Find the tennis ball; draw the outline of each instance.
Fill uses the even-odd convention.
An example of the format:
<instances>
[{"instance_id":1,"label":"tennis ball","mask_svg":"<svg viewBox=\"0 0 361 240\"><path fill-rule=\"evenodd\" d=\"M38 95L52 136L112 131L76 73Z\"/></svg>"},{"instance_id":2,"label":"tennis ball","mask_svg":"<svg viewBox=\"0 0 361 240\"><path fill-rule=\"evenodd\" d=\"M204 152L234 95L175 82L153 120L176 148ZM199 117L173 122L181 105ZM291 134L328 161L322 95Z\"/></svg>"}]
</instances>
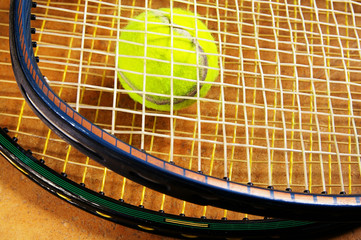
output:
<instances>
[{"instance_id":1,"label":"tennis ball","mask_svg":"<svg viewBox=\"0 0 361 240\"><path fill-rule=\"evenodd\" d=\"M139 15L133 20L122 30L118 43L118 74L120 82L123 88L132 91L128 93L132 99L142 104L145 97L145 106L156 110L169 111L171 104L171 96L173 92L173 109L178 110L188 106L195 102L195 96L204 97L209 90L213 82L218 76L218 54L214 39L207 28L204 23L196 19L195 13L179 9L173 9L172 15L170 9L166 8L162 8L157 10L150 10ZM143 94L144 85L146 94Z\"/></svg>"}]
</instances>

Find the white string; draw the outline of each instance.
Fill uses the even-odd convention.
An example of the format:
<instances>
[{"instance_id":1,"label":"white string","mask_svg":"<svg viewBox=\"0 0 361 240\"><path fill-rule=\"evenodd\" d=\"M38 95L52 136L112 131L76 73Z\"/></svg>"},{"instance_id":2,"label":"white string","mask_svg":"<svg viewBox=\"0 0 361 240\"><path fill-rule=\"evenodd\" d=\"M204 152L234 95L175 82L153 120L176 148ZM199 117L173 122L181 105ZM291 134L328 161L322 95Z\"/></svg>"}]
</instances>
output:
<instances>
[{"instance_id":1,"label":"white string","mask_svg":"<svg viewBox=\"0 0 361 240\"><path fill-rule=\"evenodd\" d=\"M339 149L337 143L337 139L334 118L335 120L334 112L332 104L332 102L330 99L330 84L327 84L327 89L328 103L329 111L331 122L331 132L330 132L333 142L333 144L335 148L338 166L340 175L339 176L341 191L344 192L344 184L341 166L340 162L340 160L341 162ZM327 62L325 46L322 47L322 51L323 57L324 55L323 62L324 66L327 66ZM317 24L317 25L321 39L327 39L324 36L323 32L319 24ZM314 4L315 8L315 13L316 21L320 23L318 16L318 10L315 2ZM325 71L326 81L329 81L331 77L330 76L329 72L328 72L325 67Z\"/></svg>"},{"instance_id":2,"label":"white string","mask_svg":"<svg viewBox=\"0 0 361 240\"><path fill-rule=\"evenodd\" d=\"M238 44L242 47L242 41L243 37L242 35L243 23L241 20L243 15L237 2L236 3L237 17L237 21L241 24L237 24L238 36L239 36L238 40ZM245 143L246 147L250 145L249 135L248 116L247 111L246 104L243 104L244 123L244 127ZM250 148L248 147L246 149L246 155L247 177L247 182L250 183L252 182L251 161L250 158ZM246 86L245 81L245 77L244 70L245 72L243 51L239 48L240 62L240 68L241 80L242 86L245 86ZM246 97L246 88L242 87L242 104L247 102Z\"/></svg>"},{"instance_id":3,"label":"white string","mask_svg":"<svg viewBox=\"0 0 361 240\"><path fill-rule=\"evenodd\" d=\"M287 130L285 117L284 100L284 95L281 78L277 76L280 92L280 97L281 101L280 102L281 106L280 109L282 120L283 134L284 142L283 140L284 147L285 149L289 148L286 146L288 145L287 138ZM280 63L280 57L279 55L280 53L278 35L278 31L279 27L274 24L276 24L275 13L273 9L272 4L270 4L271 13L273 22L273 31L276 50L277 66L277 70L278 72L281 68ZM291 188L290 183L290 175L289 164L288 151L284 151L285 167L286 175L287 187L285 188L289 189ZM276 73L280 74L279 72Z\"/></svg>"},{"instance_id":4,"label":"white string","mask_svg":"<svg viewBox=\"0 0 361 240\"><path fill-rule=\"evenodd\" d=\"M145 1L145 13L144 28L145 26L144 33L144 54L143 79L143 83L141 95L142 97L142 118L141 125L142 123L141 143L140 148L145 151L145 135L146 113L146 109L145 105L146 101L146 97L147 91L146 92L147 78L148 74L147 73L147 67L146 60L147 62L148 38L147 30L148 28L148 1Z\"/></svg>"},{"instance_id":5,"label":"white string","mask_svg":"<svg viewBox=\"0 0 361 240\"><path fill-rule=\"evenodd\" d=\"M354 33L357 40L357 47L359 55L360 60L361 58L361 43L359 35L355 27L354 29ZM351 12L352 20L353 25L356 26L356 21L355 17L356 15L350 1L350 6L349 8ZM355 130L354 129L355 135L355 139L357 144L359 141L358 140L359 136ZM358 155L360 152L360 148L358 143L356 147ZM361 162L359 162L359 171L361 175ZM349 72L350 74L350 71Z\"/></svg>"},{"instance_id":6,"label":"white string","mask_svg":"<svg viewBox=\"0 0 361 240\"><path fill-rule=\"evenodd\" d=\"M196 127L197 133L197 168L198 172L202 172L202 126L201 105L199 96L200 92L199 73L198 74L199 69L197 69L197 84L196 82L197 88L197 97L196 101L197 107L197 129ZM194 13L196 17L197 8L198 7L196 0L193 1L195 12L194 10ZM197 64L199 67L199 61L197 57ZM198 48L196 48L196 54L198 54ZM196 38L198 35L198 31L196 31ZM196 18L195 21L197 21Z\"/></svg>"},{"instance_id":7,"label":"white string","mask_svg":"<svg viewBox=\"0 0 361 240\"><path fill-rule=\"evenodd\" d=\"M117 96L118 98L117 92L118 86L117 71L114 71L114 79L113 98L113 102L112 117L111 134L113 134L114 136L116 129L116 124L117 110L116 112L117 106ZM116 44L115 59L115 66L117 69L119 58L119 46L120 45ZM120 19L118 19L117 22L117 29L116 34L118 40L120 36L120 28L121 30L120 23ZM116 4L117 5L117 16L121 16L121 0L120 1L120 3Z\"/></svg>"},{"instance_id":8,"label":"white string","mask_svg":"<svg viewBox=\"0 0 361 240\"><path fill-rule=\"evenodd\" d=\"M323 155L319 153L319 163L321 171L322 192L326 192L326 187L324 169L323 164L324 166ZM306 33L304 33L304 38L306 43L308 56L308 60L310 68L310 79L314 75L312 66L313 64L311 59L310 48L311 48L310 44L308 40L308 37ZM316 128L317 132L318 146L318 148L321 152L322 150L321 132L320 128L319 119L317 115L315 115ZM315 85L315 81L311 81L312 83L312 94L314 95L312 104L314 109L314 112L318 113L317 97ZM305 24L305 20L302 9L301 7L300 11L300 15L303 21L303 30L307 29L306 28Z\"/></svg>"},{"instance_id":9,"label":"white string","mask_svg":"<svg viewBox=\"0 0 361 240\"><path fill-rule=\"evenodd\" d=\"M82 75L83 55L84 43L85 39L84 39L86 28L87 14L86 16L87 11L87 7L88 1L86 0L85 3L83 21L82 36L81 40L80 57L79 63L78 82L77 92L76 107L76 111L79 112L80 98L81 94L80 96L81 87L80 86L82 82Z\"/></svg>"},{"instance_id":10,"label":"white string","mask_svg":"<svg viewBox=\"0 0 361 240\"><path fill-rule=\"evenodd\" d=\"M296 67L294 67L295 83L296 98L298 111L298 116L299 120L298 121L299 127L300 141L302 152L303 167L304 175L304 184L305 190L309 190L308 176L307 163L306 157L304 140L303 135L304 131L302 119L302 113L301 102L299 92L300 92L299 87L299 81L298 72ZM290 32L289 37L290 35L291 43L297 42L294 39L293 33L293 29L291 25L291 22L288 20L287 22L289 26ZM292 56L293 58L293 63L297 63L297 52L294 44L291 45L293 54ZM289 8L287 2L286 3L286 14L288 19L290 19L289 14ZM317 8L316 5L315 8Z\"/></svg>"},{"instance_id":11,"label":"white string","mask_svg":"<svg viewBox=\"0 0 361 240\"><path fill-rule=\"evenodd\" d=\"M219 62L220 62L219 67L220 65L219 73L220 75L219 80L221 84L220 88L221 92L220 91L221 107L221 115L222 113L221 119L222 119L220 123L222 127L223 141L223 152L224 164L223 168L224 174L223 174L225 179L229 178L228 177L228 152L227 141L227 137L226 120L225 122L226 116L225 96L224 83L223 85L224 79L224 71L223 62L221 58ZM218 1L217 1L216 6L217 23L217 28L221 30L220 11L220 5ZM221 34L222 33L218 32L218 42L222 42ZM219 48L219 53L223 53L223 48L221 44L220 44L218 48Z\"/></svg>"},{"instance_id":12,"label":"white string","mask_svg":"<svg viewBox=\"0 0 361 240\"><path fill-rule=\"evenodd\" d=\"M268 118L268 105L266 96L265 79L263 71L263 66L261 61L257 61L259 66L258 68L260 72L260 78L262 86L263 107L264 111L264 117L265 133L267 154L268 164L268 186L272 186L272 171L271 167L272 163L271 162L270 141L269 137ZM255 41L256 49L256 53L258 58L261 58L261 54L258 41ZM255 15L253 15L253 19L255 26L257 26L257 25L260 20L255 18ZM258 28L259 27L255 27L254 34L255 32L255 37L257 40L258 36L259 32L258 33ZM252 12L255 12L255 3L252 3Z\"/></svg>"},{"instance_id":13,"label":"white string","mask_svg":"<svg viewBox=\"0 0 361 240\"><path fill-rule=\"evenodd\" d=\"M170 69L170 108L169 112L170 116L169 120L170 120L170 147L169 151L170 151L169 155L170 157L169 161L174 162L173 158L174 152L174 133L175 129L174 118L174 90L175 92L174 85L174 22L173 5L171 1L170 4L170 48L171 46L170 52L171 56ZM197 33L197 28L195 30Z\"/></svg>"},{"instance_id":14,"label":"white string","mask_svg":"<svg viewBox=\"0 0 361 240\"><path fill-rule=\"evenodd\" d=\"M349 82L349 78L346 64L345 60L343 44L342 45L342 41L339 37L337 38L340 49L342 64L344 70L345 80L347 82ZM355 121L356 120L352 117L351 116L352 129L354 133L354 138L356 145L356 149L358 155L360 152L359 148L358 133ZM351 94L350 87L348 84L346 84L349 106L350 115L353 116L354 114L353 103L353 99ZM329 5L331 5L333 18L335 22L336 30L336 36L340 36L339 24L338 23L337 18L335 15L335 11L332 4ZM340 158L338 163L339 167L341 186L343 187L342 166ZM343 192L346 189L342 189Z\"/></svg>"},{"instance_id":15,"label":"white string","mask_svg":"<svg viewBox=\"0 0 361 240\"><path fill-rule=\"evenodd\" d=\"M339 186L344 189L342 170L347 165L345 158L350 156L352 163L356 163L361 174L361 164L356 159L361 157L357 125L361 120L361 116L357 107L361 102L359 95L360 83L348 77L357 74L361 69L361 45L359 36L361 29L357 24L361 17L361 13L355 13L353 8L360 3L348 2L350 8L347 12L330 1L331 8L327 9L323 6L303 6L286 2L259 1L225 4L218 1L211 4L202 1L174 1L172 7L176 3L186 4L193 10L195 19L195 37L198 39L200 30L197 26L197 19L209 25L210 33L216 37L214 41L208 40L217 44L220 76L211 86L219 91L217 97L200 98L198 90L196 96L183 98L196 100L196 111L192 113L185 111L174 112L174 105L170 114L148 109L143 106L137 109L117 105L117 96L127 93L118 84L118 58L127 56L119 55L117 43L121 32L131 16L152 8L146 0L145 6L134 6L119 5L92 0L86 1L84 5L85 13L71 10L71 4L63 6L55 3L47 8L40 0L38 7L52 10L60 15L49 19L41 15L37 18L57 24L61 23L65 25L75 24L82 29L82 33L66 34L66 30L44 29L41 33L45 37L38 45L40 49L57 51L71 49L73 54L70 59L65 60L60 56L41 56L42 69L49 71L59 71L58 66L68 65L68 74L78 73L77 82L61 82L55 78L51 80L51 86L77 90L78 94L76 102L70 104L77 110L95 110L99 107L80 102L80 89L97 92L113 93L112 104L100 106L99 110L112 112L112 122L98 123L103 128L113 134L131 134L140 136L141 148L146 148L148 136L168 140L170 144L169 148L170 160L180 155L172 143L185 142L196 143L198 162L196 170L204 171L204 164L212 158L223 166L221 177L240 177L233 174L240 172L240 163L247 164L245 182L257 182L256 171L259 162L267 163L268 172L267 181L261 182L267 186L275 184L273 177L282 158L283 164L284 184L287 188L300 183L296 183L293 175L303 173L304 189L309 190L311 185L308 181L313 177L308 174L316 161L321 171L319 185L326 191L325 175L328 169L324 169L325 159L330 156L338 164ZM83 57L89 54L97 55L101 59L105 57L114 58L114 67L97 59L86 66L88 77L101 77L100 70L105 72L104 79L113 81L111 85L99 86L90 82L82 83L81 76L84 64ZM129 114L141 119L140 124L132 127L128 125L116 125L116 115ZM172 103L178 97L173 94L173 80L181 80L194 82L199 90L200 79L192 80L175 76L171 70L171 95L156 93L151 95L170 98ZM108 52L101 48L90 49L85 46L90 41L105 41L115 45L116 51ZM158 129L154 132L146 125L150 118L165 119L169 122L166 129ZM71 47L52 41L52 38L73 38L82 44ZM94 3L99 4L110 10L117 8L118 14L94 13ZM143 90L133 92L146 95L146 76L162 76L158 74L144 74L122 69L125 72L144 75ZM219 106L221 112L209 114L204 107L205 103ZM85 30L97 27L102 34L94 37ZM73 21L70 14L84 14L83 21ZM331 78L331 71L344 76L345 81ZM350 18L349 25L337 20L338 15ZM141 57L145 62L152 59L146 56L146 48L152 46L144 41L145 55ZM169 50L172 54L175 49L171 30L171 48L156 46ZM261 93L256 101L250 100L250 92ZM210 146L217 150L213 156L204 150ZM326 13L331 16L336 25L322 18ZM303 165L303 170L296 174L293 169L296 165ZM238 96L228 97L229 89L234 89ZM184 129L181 124L189 124L197 125L191 129ZM242 110L231 114L226 113L228 108ZM353 149L349 152L342 147L350 143ZM236 168L228 172L229 159ZM342 118L350 121L350 126L337 120ZM219 130L208 131L206 128L220 126ZM326 80L328 88L322 89L316 86L324 84ZM117 22L116 27L107 23L112 19ZM332 143L323 140L332 134ZM295 106L291 104L289 98L295 96ZM351 106L335 105L336 102L347 103ZM347 26L350 33L347 37L343 32ZM341 89L330 89L338 84L342 84ZM325 32L327 27L336 29L332 32ZM292 127L291 115L295 116L295 123ZM253 63L257 63L258 70L254 71ZM112 36L105 33L113 31L117 33ZM354 43L346 47L345 40ZM341 127L349 127L350 131L343 131ZM331 119L329 124L324 120L327 116ZM262 11L257 11L258 3L262 7ZM311 99L306 106L303 99ZM173 67L173 56L168 63ZM227 79L238 79L238 84ZM273 81L278 87L269 87ZM298 15L291 16L295 8ZM301 72L302 69L309 69L306 74ZM289 84L295 81L294 90ZM282 60L286 56L292 56L286 61ZM207 6L207 14L201 11ZM147 31L141 31L146 39ZM332 43L328 44L326 39L332 39ZM291 133L297 136L290 140ZM293 153L293 163L289 162ZM259 154L265 153L260 160ZM99 22L95 22L94 18L99 18ZM313 24L317 29L310 29ZM321 104L328 101L328 106ZM315 75L323 70L320 76ZM257 82L254 86L250 81ZM273 57L263 57L268 54ZM305 84L310 88L304 89ZM174 21L170 21L171 28ZM184 64L185 68L191 64ZM353 139L346 143L346 139ZM175 13L170 14L172 19ZM333 147L328 149L330 143Z\"/></svg>"}]
</instances>

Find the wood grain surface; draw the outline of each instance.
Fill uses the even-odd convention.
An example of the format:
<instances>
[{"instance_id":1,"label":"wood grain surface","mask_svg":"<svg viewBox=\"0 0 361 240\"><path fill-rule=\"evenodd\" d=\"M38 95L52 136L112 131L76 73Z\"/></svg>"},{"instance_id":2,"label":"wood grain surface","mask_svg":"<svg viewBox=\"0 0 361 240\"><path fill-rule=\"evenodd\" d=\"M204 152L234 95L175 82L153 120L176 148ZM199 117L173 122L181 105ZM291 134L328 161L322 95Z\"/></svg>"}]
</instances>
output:
<instances>
[{"instance_id":1,"label":"wood grain surface","mask_svg":"<svg viewBox=\"0 0 361 240\"><path fill-rule=\"evenodd\" d=\"M27 178L4 159L0 157L0 238L3 239L131 239L144 239L165 240L170 238L155 235L121 226L92 215L77 208L61 200L47 192ZM0 27L1 31L0 36L0 79L5 79L14 80L13 74L11 68L8 44L8 18L9 0L2 0L0 3ZM348 240L352 240L361 239L361 228L356 229L345 233L341 233L337 236L328 236L319 239ZM21 96L15 84L10 84L11 88L7 86L0 86L0 97L2 91L10 92L17 96ZM0 111L5 111L12 106L4 106L5 101L0 98ZM4 118L0 120L0 127L6 127L9 122Z\"/></svg>"}]
</instances>

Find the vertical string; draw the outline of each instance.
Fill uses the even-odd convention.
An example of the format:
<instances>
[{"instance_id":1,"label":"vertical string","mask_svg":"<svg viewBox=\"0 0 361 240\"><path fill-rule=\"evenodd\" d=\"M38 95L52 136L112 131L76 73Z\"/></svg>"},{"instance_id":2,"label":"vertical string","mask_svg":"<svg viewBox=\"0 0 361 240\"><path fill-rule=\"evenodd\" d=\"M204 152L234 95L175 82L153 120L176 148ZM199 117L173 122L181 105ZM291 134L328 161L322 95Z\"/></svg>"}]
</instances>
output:
<instances>
[{"instance_id":1,"label":"vertical string","mask_svg":"<svg viewBox=\"0 0 361 240\"><path fill-rule=\"evenodd\" d=\"M337 39L340 50L343 71L346 84L345 85L347 91L348 105L349 116L354 116L353 104L353 100L350 88L350 80L348 68L348 61L345 57L343 43L341 43L345 40L340 38L342 37L338 37ZM341 36L340 33L338 21L336 16L334 7L332 3L331 4L331 10L335 24L336 34L336 36ZM345 191L343 185L342 166L340 157L338 157L339 172L340 176L341 186L342 187L341 191ZM357 133L358 133L354 117L350 118L348 116L348 120L352 125L352 129L354 133L354 137L358 135ZM358 155L360 154L359 147L359 141L357 137L355 137L354 140L356 145L355 149ZM349 49L348 45L349 43L348 38L346 40L346 45L347 50ZM347 16L346 14L346 26L348 25L348 21ZM348 32L347 30L346 33L346 37L348 37ZM336 147L336 151L338 151L338 147ZM350 186L351 184L351 178L350 181ZM349 51L346 52L349 53ZM346 58L349 59L349 57ZM350 191L351 193L351 188Z\"/></svg>"},{"instance_id":2,"label":"vertical string","mask_svg":"<svg viewBox=\"0 0 361 240\"><path fill-rule=\"evenodd\" d=\"M354 29L354 33L356 40L356 44L358 51L358 58L361 59L361 41L359 35L359 33L356 28L352 28ZM352 21L352 26L358 26L355 14L356 15L354 11L352 3L350 1L349 6L350 4L349 8L351 13ZM361 161L357 161L358 163L359 173L361 176ZM357 151L356 151L358 155L360 152L360 146L358 145L356 145ZM355 140L359 141L358 138L358 134L354 131L355 136Z\"/></svg>"},{"instance_id":3,"label":"vertical string","mask_svg":"<svg viewBox=\"0 0 361 240\"><path fill-rule=\"evenodd\" d=\"M301 155L303 163L304 181L304 183L305 191L309 191L308 175L307 170L307 163L305 150L305 146L303 134L302 110L300 97L299 80L298 72L297 67L297 52L296 48L297 38L296 32L294 36L293 34L293 30L290 19L289 8L287 3L287 1L285 5L286 7L287 23L290 30L290 39L292 44L291 45L293 56L293 70L295 78L294 80L295 92L295 101L297 105L298 117L299 133L299 137L301 149Z\"/></svg>"},{"instance_id":4,"label":"vertical string","mask_svg":"<svg viewBox=\"0 0 361 240\"><path fill-rule=\"evenodd\" d=\"M86 26L87 16L88 0L85 0L84 13L82 25L83 25L82 28L81 45L80 54L79 64L78 81L77 90L76 107L76 111L79 112L80 106L80 94L82 81L82 77L83 59L84 52L85 38Z\"/></svg>"},{"instance_id":5,"label":"vertical string","mask_svg":"<svg viewBox=\"0 0 361 240\"><path fill-rule=\"evenodd\" d=\"M264 116L265 135L266 145L267 156L268 176L268 186L272 186L273 185L272 180L272 175L271 164L272 166L271 157L271 151L269 135L268 113L268 106L266 94L265 77L263 68L262 61L259 61L258 66L259 66L259 70L262 89L258 89L262 91L263 104ZM255 38L256 58L257 60L261 60L261 51L259 43L257 40L259 37L259 32L255 31L256 35ZM256 11L254 10L255 6L253 2L252 4L252 12ZM256 24L256 18L254 14L253 16L253 20ZM260 4L257 9L260 11Z\"/></svg>"},{"instance_id":6,"label":"vertical string","mask_svg":"<svg viewBox=\"0 0 361 240\"><path fill-rule=\"evenodd\" d=\"M314 113L310 120L312 125L310 127L312 131L313 121L312 120L314 115L314 122L316 126L318 151L319 151L318 158L319 159L320 171L322 190L323 193L327 193L325 180L324 165L323 156L321 152L323 151L322 146L321 129L319 117L318 112L319 112L317 103L318 99L318 95L316 91L315 80L319 80L314 78L314 74L313 68L314 62L313 58L314 52L314 48L313 46L315 41L314 38L308 36L307 33L306 21L303 12L302 7L299 12L302 22L303 32L306 46L307 54L307 58L309 66L309 70L310 72L309 76L311 83L310 89L312 93L310 97L311 99L310 104L311 104L310 108L312 113ZM310 31L312 35L315 32L314 27L314 19L315 12L311 12L311 22ZM311 7L313 7L313 0L310 0ZM310 137L312 139L312 132ZM311 152L310 157L311 158L312 154ZM312 147L312 140L311 145Z\"/></svg>"},{"instance_id":7,"label":"vertical string","mask_svg":"<svg viewBox=\"0 0 361 240\"><path fill-rule=\"evenodd\" d=\"M145 14L144 27L145 25L144 32L144 53L143 78L142 100L142 122L141 131L142 129L141 138L141 146L140 148L144 150L145 146L145 133L146 109L145 105L146 99L146 95L147 93L146 88L147 82L146 84L147 76L147 61L148 37L148 1L145 1Z\"/></svg>"}]
</instances>

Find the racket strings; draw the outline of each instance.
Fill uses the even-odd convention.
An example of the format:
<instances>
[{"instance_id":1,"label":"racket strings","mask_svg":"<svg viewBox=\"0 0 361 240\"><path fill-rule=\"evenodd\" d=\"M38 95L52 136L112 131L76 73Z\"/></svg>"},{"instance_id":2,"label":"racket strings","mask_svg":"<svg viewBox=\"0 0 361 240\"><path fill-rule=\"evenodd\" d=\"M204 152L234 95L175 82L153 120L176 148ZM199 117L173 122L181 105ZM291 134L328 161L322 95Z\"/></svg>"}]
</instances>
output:
<instances>
[{"instance_id":1,"label":"racket strings","mask_svg":"<svg viewBox=\"0 0 361 240\"><path fill-rule=\"evenodd\" d=\"M346 81L349 82L350 77L350 73L347 70L350 65L349 64L349 60L345 60L345 58L342 41L339 37L338 42L340 47L340 51L342 59L342 63L344 71ZM347 87L348 103L348 112L350 116L354 116L353 109L352 96L350 90L350 88L347 84L346 89ZM356 125L354 119L349 117L347 120L349 128L350 128L348 132L350 134L352 129L354 133L357 133ZM342 173L342 166L341 161L338 157L338 165L340 173L340 177L341 185L342 192L345 192L345 188L343 184ZM349 165L348 171L349 191L350 192L352 191L350 182L351 184L352 173ZM334 13L332 13L332 16L335 21L337 27L336 28L336 32L338 36L340 27L338 25L337 19ZM356 144L356 148L358 154L359 152L359 147L357 135L355 135L354 141ZM349 136L348 141L349 145L348 149L348 153L351 153L351 148L350 148L352 141L351 136ZM345 18L346 25L348 24L348 20L346 15ZM346 41L346 47L350 46L349 45L349 41ZM345 35L347 36L349 35L348 28ZM356 36L356 38L358 38L358 34L359 33L355 32ZM336 149L337 154L338 153L339 149ZM350 161L351 159L349 156L348 160ZM335 138L334 136L335 140L336 142L336 136ZM349 55L349 53L346 54Z\"/></svg>"},{"instance_id":2,"label":"racket strings","mask_svg":"<svg viewBox=\"0 0 361 240\"><path fill-rule=\"evenodd\" d=\"M352 116L354 115L354 111L353 106L354 106L351 92L350 87L351 86L347 85L347 91L349 100L348 103L348 113L351 117ZM348 59L342 61L345 77L346 81L349 82L350 78L350 74L347 70L350 66L350 62ZM353 132L357 134L357 130L355 120L352 118L348 118L347 121L348 121L348 125L351 129L352 126L352 131L349 129L348 133L350 134ZM349 192L352 192L351 184L352 180L352 174L351 167L349 164L348 168L348 172ZM345 59L345 52L348 57L349 55L349 51L344 51L343 52L342 40L339 38L338 40L341 50L342 59ZM360 153L359 146L359 142L357 136L355 135L354 141L356 144L356 153L358 154ZM349 136L348 141L349 144L348 149L348 153L351 153L351 148L352 138L353 137ZM346 14L345 18L346 26L348 26L348 17ZM346 48L349 48L349 41L346 41ZM359 37L357 32L354 33L356 37L359 41ZM332 14L334 19L337 19L333 10ZM351 15L353 23L355 23L355 17ZM339 35L339 26L335 29L337 30L337 34ZM347 28L346 35L347 36L349 36L349 32ZM349 156L347 161L351 162L351 158ZM339 167L341 170L341 162L339 162ZM359 164L359 168L361 169L361 164ZM346 10L348 6L345 6ZM336 25L338 24L336 20ZM358 45L360 44L358 40Z\"/></svg>"},{"instance_id":3,"label":"racket strings","mask_svg":"<svg viewBox=\"0 0 361 240\"><path fill-rule=\"evenodd\" d=\"M340 180L341 188L341 192L344 192L344 188L342 172L342 167L340 161L339 152L335 135L334 136L334 140L335 148L337 155L338 168L340 173ZM329 119L331 120L330 123L330 130L334 132L336 132L335 129L335 124L334 120L332 103L329 99L328 104L329 109L330 107L330 115L331 115ZM330 78L329 73L330 75L329 71L326 71L326 79L328 79ZM330 89L328 85L327 88L327 95L330 96ZM327 18L329 18L328 14L327 13ZM340 47L342 48L342 44ZM324 50L323 53L324 54L325 54ZM336 21L336 25L337 26L337 23ZM336 27L336 29L338 28ZM330 138L329 140L331 140Z\"/></svg>"},{"instance_id":4,"label":"racket strings","mask_svg":"<svg viewBox=\"0 0 361 240\"><path fill-rule=\"evenodd\" d=\"M312 130L312 126L314 121L315 122L318 135L317 134L318 140L318 148L321 149L321 147L320 143L321 143L319 122L317 118L316 117L315 121L311 118L309 123L310 125L310 130ZM311 65L313 61L313 57L309 54L313 51L312 43L313 45L313 39L310 39L310 44L305 37L306 41L306 45L310 46L311 47L307 48L308 59L307 59L309 64ZM310 100L310 110L318 112L317 109L317 103L315 100L317 99L312 96ZM325 178L324 174L321 174L322 190L323 193L326 193L325 184ZM309 164L309 172L310 172L308 181L312 187L312 164L313 163ZM320 157L320 165L321 173L323 173L323 163L322 156L318 156ZM313 148L312 143L313 142L312 137L312 132L310 135L310 150L311 152ZM315 95L315 90L314 86L309 87L314 95ZM309 75L311 79L313 75L313 70L311 67ZM310 155L308 159L309 162L312 162L312 155ZM300 12L300 15L304 23L304 18L302 12ZM312 23L311 28L312 31L314 27ZM303 23L303 28L305 28L304 24ZM313 19L313 15L311 19L312 21Z\"/></svg>"},{"instance_id":5,"label":"racket strings","mask_svg":"<svg viewBox=\"0 0 361 240\"><path fill-rule=\"evenodd\" d=\"M80 21L84 16L83 9L86 4L80 4L80 10L69 10L64 24L76 24L78 29L85 27L85 34L81 35L77 32L64 35L77 43L72 46L63 45L65 49L72 49L73 53L64 60L60 57L40 56L44 67L63 65L69 66L68 74L79 75L75 69L82 65L82 82L63 83L51 80L55 87L64 87L68 90L81 89L80 99L88 99L91 93L101 95L94 104L80 100L70 100L72 106L85 113L94 112L93 120L104 129L108 130L127 142L132 137L134 144L165 160L172 160L178 165L222 178L227 177L239 182L251 182L265 186L276 186L282 189L291 188L320 192L333 192L344 191L360 178L361 167L356 159L360 156L358 139L359 107L359 80L356 74L359 69L359 42L360 27L356 24L361 15L353 9L360 6L356 3L339 3L328 1L300 6L295 3L232 1L212 3L201 2L189 3L186 7L192 10L196 6L201 20L209 25L219 46L221 78L216 82L207 98L200 100L188 111L179 111L169 115L134 106L130 101L125 101L124 90L113 87L117 84L115 77L115 35L118 30L116 20L122 26L145 7L140 5L131 10L132 4L122 6L121 15L117 15L117 5L90 0L85 25ZM39 43L39 49L56 46L56 50L63 47L45 40ZM134 119L134 124L122 123L119 119L123 113ZM171 149L181 142L186 142L187 152ZM85 58L79 61L80 40L88 47L82 50ZM59 17L40 15L38 19L48 19L52 21ZM97 50L100 41L105 41L107 46ZM158 143L169 143L169 148L159 147ZM48 9L61 9L60 4L55 4ZM112 121L104 121L104 115L109 115ZM75 21L72 15L79 13L79 18ZM257 169L267 169L261 174L257 173ZM153 2L149 2L147 8L153 8ZM54 30L43 30L48 34ZM46 4L39 4L40 9ZM103 14L105 8L109 13ZM181 2L175 1L176 6Z\"/></svg>"},{"instance_id":6,"label":"racket strings","mask_svg":"<svg viewBox=\"0 0 361 240\"><path fill-rule=\"evenodd\" d=\"M103 168L103 175L101 178L100 192L104 194L104 189L106 184L107 168ZM84 166L84 170L82 175L82 179L81 183L85 185L86 178L89 162L89 158L87 158ZM64 162L63 170L62 171L64 175L66 171L66 166L68 162L69 155L71 148L70 146ZM126 179L124 178L122 187L121 198L122 199L124 198L124 194L125 188ZM71 38L69 45L68 57L69 57L71 53L72 45L74 38ZM83 90L80 98L81 99L76 102L82 102L82 101L84 94L84 88ZM66 64L65 67L63 76L65 77L67 72L67 68L68 64ZM78 14L75 15L75 21L73 22L77 22L78 16ZM43 18L43 22L42 26L44 26L46 22L45 18ZM74 24L73 32L77 31L76 30L76 24ZM91 60L91 53L88 58L88 64ZM95 121L97 120L98 112L98 110L95 117ZM93 37L96 33L96 29L95 27L93 34ZM101 91L100 93L99 99L98 103L100 101L101 97ZM87 75L85 75L85 83L86 85L86 81ZM143 195L141 202L145 200ZM92 48L94 45L94 41L92 41ZM104 78L103 77L102 83L104 82ZM41 33L39 38L40 40L41 38ZM80 70L81 70L81 65L79 66ZM79 11L79 5L77 7ZM45 150L47 148L44 148L44 152ZM78 87L78 91L79 93L79 89ZM62 89L64 88L59 88Z\"/></svg>"}]
</instances>

